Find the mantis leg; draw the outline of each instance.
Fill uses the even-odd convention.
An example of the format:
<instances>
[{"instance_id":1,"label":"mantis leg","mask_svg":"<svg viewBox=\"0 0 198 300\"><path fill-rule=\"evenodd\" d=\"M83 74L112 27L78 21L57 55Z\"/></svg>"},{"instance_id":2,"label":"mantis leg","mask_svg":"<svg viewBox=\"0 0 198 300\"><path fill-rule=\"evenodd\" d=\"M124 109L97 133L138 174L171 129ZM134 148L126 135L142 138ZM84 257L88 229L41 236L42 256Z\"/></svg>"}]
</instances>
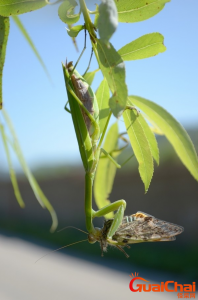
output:
<instances>
[{"instance_id":1,"label":"mantis leg","mask_svg":"<svg viewBox=\"0 0 198 300\"><path fill-rule=\"evenodd\" d=\"M68 100L64 108L67 112L71 114L71 112L67 107L67 106L69 102Z\"/></svg>"},{"instance_id":2,"label":"mantis leg","mask_svg":"<svg viewBox=\"0 0 198 300\"><path fill-rule=\"evenodd\" d=\"M107 214L116 210L118 210L117 211L114 218L108 233L107 236L107 238L111 239L114 234L122 222L123 216L124 216L124 212L126 208L126 204L125 200L121 199L123 200L119 200L104 207L97 211L93 211L92 209L92 218L99 217L101 217Z\"/></svg>"},{"instance_id":3,"label":"mantis leg","mask_svg":"<svg viewBox=\"0 0 198 300\"><path fill-rule=\"evenodd\" d=\"M117 168L121 168L121 166L115 161L111 155L102 148L100 149L102 153L103 152L105 155L106 156L110 159L113 164L114 162L114 164Z\"/></svg>"},{"instance_id":4,"label":"mantis leg","mask_svg":"<svg viewBox=\"0 0 198 300\"><path fill-rule=\"evenodd\" d=\"M74 66L73 70L71 74L72 76L72 74L80 60L86 48L86 27L85 29L84 27L85 33L84 47L81 53L80 54L79 58L77 60L75 65Z\"/></svg>"},{"instance_id":5,"label":"mantis leg","mask_svg":"<svg viewBox=\"0 0 198 300\"><path fill-rule=\"evenodd\" d=\"M129 106L127 105L125 109L126 110L127 109L131 110L135 110L135 112L136 110L138 117L140 113L138 109L134 106Z\"/></svg>"},{"instance_id":6,"label":"mantis leg","mask_svg":"<svg viewBox=\"0 0 198 300\"><path fill-rule=\"evenodd\" d=\"M93 49L92 47L91 54L88 66L83 75L81 76L84 77L88 70L89 70L92 58L93 54Z\"/></svg>"}]
</instances>

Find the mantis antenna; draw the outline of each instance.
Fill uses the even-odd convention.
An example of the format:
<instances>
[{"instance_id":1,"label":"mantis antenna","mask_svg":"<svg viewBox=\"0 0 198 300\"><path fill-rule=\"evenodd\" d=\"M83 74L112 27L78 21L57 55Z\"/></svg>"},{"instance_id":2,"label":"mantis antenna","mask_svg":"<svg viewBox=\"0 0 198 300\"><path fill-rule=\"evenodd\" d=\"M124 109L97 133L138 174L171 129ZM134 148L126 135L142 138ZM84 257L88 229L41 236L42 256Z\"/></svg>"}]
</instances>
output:
<instances>
[{"instance_id":1,"label":"mantis antenna","mask_svg":"<svg viewBox=\"0 0 198 300\"><path fill-rule=\"evenodd\" d=\"M53 253L54 252L58 251L64 248L66 248L73 245L83 242L88 241L87 239L79 241L69 244L70 245L66 245L55 250L51 251L48 253L44 255L34 262L36 263L43 258Z\"/></svg>"},{"instance_id":2,"label":"mantis antenna","mask_svg":"<svg viewBox=\"0 0 198 300\"><path fill-rule=\"evenodd\" d=\"M88 233L76 227L72 226L67 226L57 231L58 232L60 232L68 228L73 228L84 233L88 235Z\"/></svg>"}]
</instances>

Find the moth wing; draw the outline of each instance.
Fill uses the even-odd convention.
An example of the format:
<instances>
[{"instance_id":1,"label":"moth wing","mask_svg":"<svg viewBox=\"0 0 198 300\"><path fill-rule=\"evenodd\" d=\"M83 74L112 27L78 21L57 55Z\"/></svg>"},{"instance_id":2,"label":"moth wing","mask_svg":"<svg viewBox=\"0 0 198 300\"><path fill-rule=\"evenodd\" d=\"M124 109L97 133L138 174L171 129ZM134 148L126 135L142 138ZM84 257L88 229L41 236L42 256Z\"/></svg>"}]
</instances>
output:
<instances>
[{"instance_id":1,"label":"moth wing","mask_svg":"<svg viewBox=\"0 0 198 300\"><path fill-rule=\"evenodd\" d=\"M138 211L137 213L127 217L128 216L124 217L122 223L118 229L115 233L113 237L117 242L122 244L133 243L145 242L166 241L171 241L175 240L175 236L183 232L183 227L156 218L148 214Z\"/></svg>"}]
</instances>

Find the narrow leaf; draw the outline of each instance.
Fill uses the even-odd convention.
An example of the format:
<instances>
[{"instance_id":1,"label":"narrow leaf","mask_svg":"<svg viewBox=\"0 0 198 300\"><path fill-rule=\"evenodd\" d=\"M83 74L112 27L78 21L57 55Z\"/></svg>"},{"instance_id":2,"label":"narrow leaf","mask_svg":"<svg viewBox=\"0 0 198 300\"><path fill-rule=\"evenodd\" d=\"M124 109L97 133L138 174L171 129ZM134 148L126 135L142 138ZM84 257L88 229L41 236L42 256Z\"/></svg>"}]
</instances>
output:
<instances>
[{"instance_id":1,"label":"narrow leaf","mask_svg":"<svg viewBox=\"0 0 198 300\"><path fill-rule=\"evenodd\" d=\"M142 114L139 114L138 118L138 122L139 122L144 132L146 138L149 144L151 152L152 155L157 164L159 165L159 151L157 141L153 132L144 118Z\"/></svg>"},{"instance_id":2,"label":"narrow leaf","mask_svg":"<svg viewBox=\"0 0 198 300\"><path fill-rule=\"evenodd\" d=\"M103 42L106 43L109 41L114 32L115 32L118 25L118 15L116 6L114 0L102 0L102 2L99 6L99 16L97 21L98 23L97 24L99 32L100 37Z\"/></svg>"},{"instance_id":3,"label":"narrow leaf","mask_svg":"<svg viewBox=\"0 0 198 300\"><path fill-rule=\"evenodd\" d=\"M99 209L111 203L108 199L108 198L112 190L114 180L116 172L116 166L109 160L110 159L106 157L100 159L98 165L95 178L94 185L94 195L96 204L98 208ZM110 128L107 134L104 144L104 149L109 153L110 153L115 149L117 148L118 138L118 126L116 121ZM109 218L113 218L113 212L106 215L104 216L108 219ZM115 160L117 155L118 154L113 154L115 155L112 155Z\"/></svg>"},{"instance_id":4,"label":"narrow leaf","mask_svg":"<svg viewBox=\"0 0 198 300\"><path fill-rule=\"evenodd\" d=\"M100 69L97 69L91 72L87 72L83 77L89 85L91 85L94 79L95 75L99 70Z\"/></svg>"},{"instance_id":5,"label":"narrow leaf","mask_svg":"<svg viewBox=\"0 0 198 300\"><path fill-rule=\"evenodd\" d=\"M6 50L7 43L9 32L9 18L7 18L0 16L0 111L2 108L3 103L2 96L2 81L3 69L5 60Z\"/></svg>"},{"instance_id":6,"label":"narrow leaf","mask_svg":"<svg viewBox=\"0 0 198 300\"><path fill-rule=\"evenodd\" d=\"M196 152L193 144L189 136L183 127L164 109L155 103L146 99L136 96L130 96L129 98L131 102L141 109L160 129L164 134L172 145L180 159L195 179L198 180L198 160Z\"/></svg>"},{"instance_id":7,"label":"narrow leaf","mask_svg":"<svg viewBox=\"0 0 198 300\"><path fill-rule=\"evenodd\" d=\"M44 70L49 78L50 78L50 76L46 67L44 63L35 46L28 33L22 23L18 16L14 16L12 17L18 27L28 43L36 56Z\"/></svg>"},{"instance_id":8,"label":"narrow leaf","mask_svg":"<svg viewBox=\"0 0 198 300\"><path fill-rule=\"evenodd\" d=\"M161 11L164 7L167 2L170 2L170 0L142 0L134 1L124 0L118 1L114 0L117 7L118 14L118 18L119 22L125 22L129 23L142 21L152 17Z\"/></svg>"},{"instance_id":9,"label":"narrow leaf","mask_svg":"<svg viewBox=\"0 0 198 300\"><path fill-rule=\"evenodd\" d=\"M20 192L19 189L16 177L12 163L9 151L9 149L6 136L3 125L1 123L0 125L0 130L3 142L4 148L6 153L8 164L9 169L10 177L14 191L15 196L21 208L24 208L25 206L25 204L23 200Z\"/></svg>"},{"instance_id":10,"label":"narrow leaf","mask_svg":"<svg viewBox=\"0 0 198 300\"><path fill-rule=\"evenodd\" d=\"M106 79L104 78L99 87L96 93L96 97L98 102L99 110L99 114L100 130L101 134L103 131L107 120L110 110L109 111L109 106L108 104L110 95L109 92L109 88Z\"/></svg>"},{"instance_id":11,"label":"narrow leaf","mask_svg":"<svg viewBox=\"0 0 198 300\"><path fill-rule=\"evenodd\" d=\"M78 5L76 1L74 0L66 0L59 6L58 13L59 17L64 23L68 24L72 24L77 23L80 17L80 11L78 14L74 14L74 10L77 5Z\"/></svg>"},{"instance_id":12,"label":"narrow leaf","mask_svg":"<svg viewBox=\"0 0 198 300\"><path fill-rule=\"evenodd\" d=\"M145 127L145 123L141 120L140 122L139 117L136 111L128 109L124 111L123 116L125 124L134 153L139 164L139 170L140 176L143 182L145 187L145 189L146 193L148 189L154 172L153 161L150 145L150 143L144 131Z\"/></svg>"},{"instance_id":13,"label":"narrow leaf","mask_svg":"<svg viewBox=\"0 0 198 300\"><path fill-rule=\"evenodd\" d=\"M47 4L46 0L5 0L1 0L0 3L0 15L3 16L8 17L12 15L17 15L33 11L41 8L47 5Z\"/></svg>"},{"instance_id":14,"label":"narrow leaf","mask_svg":"<svg viewBox=\"0 0 198 300\"><path fill-rule=\"evenodd\" d=\"M53 231L57 228L58 224L57 216L52 206L40 188L36 180L30 170L23 156L17 137L13 126L10 119L4 109L3 108L2 112L11 134L13 139L13 144L11 144L18 158L22 168L24 172L27 177L30 184L35 195L35 196L40 204L43 208L47 208L51 215L52 219L52 225L50 230Z\"/></svg>"},{"instance_id":15,"label":"narrow leaf","mask_svg":"<svg viewBox=\"0 0 198 300\"><path fill-rule=\"evenodd\" d=\"M167 49L166 48L163 43L164 39L163 35L159 33L153 33L149 34L146 34L126 45L119 50L118 51L124 61L140 59L142 59L154 56L165 51Z\"/></svg>"},{"instance_id":16,"label":"narrow leaf","mask_svg":"<svg viewBox=\"0 0 198 300\"><path fill-rule=\"evenodd\" d=\"M125 81L125 66L123 61L121 57L111 44L109 44L108 48L107 46L103 41L99 40L98 40L97 44L97 48L99 56L99 62L101 70L103 74L106 79L110 89L113 95L112 96L109 101L109 105L113 113L116 117L120 116L120 115L126 106L127 100L127 87Z\"/></svg>"}]
</instances>

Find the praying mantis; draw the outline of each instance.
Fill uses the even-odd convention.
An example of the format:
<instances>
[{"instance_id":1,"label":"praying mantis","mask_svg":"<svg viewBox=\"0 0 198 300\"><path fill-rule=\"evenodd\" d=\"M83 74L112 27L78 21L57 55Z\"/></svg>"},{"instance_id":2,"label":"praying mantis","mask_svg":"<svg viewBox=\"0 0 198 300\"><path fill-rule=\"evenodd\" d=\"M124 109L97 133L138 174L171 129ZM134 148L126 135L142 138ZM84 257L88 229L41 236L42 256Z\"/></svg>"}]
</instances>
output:
<instances>
[{"instance_id":1,"label":"praying mantis","mask_svg":"<svg viewBox=\"0 0 198 300\"><path fill-rule=\"evenodd\" d=\"M89 233L88 241L92 243L99 239L101 234L100 229L94 227L93 222L93 218L104 216L110 212L117 210L113 221L107 235L107 239L110 243L113 235L121 224L126 206L125 200L121 199L96 211L92 210L92 187L95 173L101 152L104 152L119 169L120 165L103 149L100 146L104 137L104 131L100 139L99 113L96 96L95 95L91 88L80 74L74 68L71 62L62 65L70 109L78 142L79 148L85 171L85 203L86 227ZM111 111L110 115L107 122L109 122Z\"/></svg>"}]
</instances>

